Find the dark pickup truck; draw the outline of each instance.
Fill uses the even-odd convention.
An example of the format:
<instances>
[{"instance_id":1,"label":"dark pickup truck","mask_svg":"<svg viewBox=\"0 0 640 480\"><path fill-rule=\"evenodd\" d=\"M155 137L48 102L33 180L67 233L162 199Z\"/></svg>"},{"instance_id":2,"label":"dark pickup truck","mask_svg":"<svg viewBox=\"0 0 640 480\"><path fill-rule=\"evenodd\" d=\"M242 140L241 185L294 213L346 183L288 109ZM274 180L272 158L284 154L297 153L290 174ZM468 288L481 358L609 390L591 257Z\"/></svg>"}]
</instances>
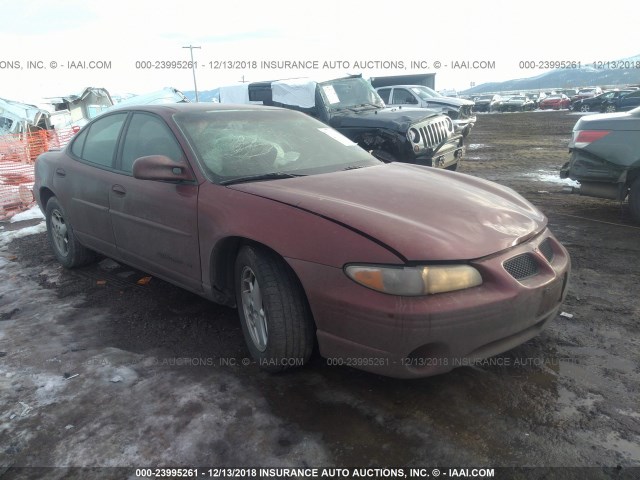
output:
<instances>
[{"instance_id":1,"label":"dark pickup truck","mask_svg":"<svg viewBox=\"0 0 640 480\"><path fill-rule=\"evenodd\" d=\"M462 135L454 133L454 126L450 118L438 112L421 108L388 108L370 84L359 75L318 82L310 79L294 79L252 83L220 88L219 99L220 103L248 103L270 105L303 111L332 127L382 161L389 162L397 161L456 170L464 151Z\"/></svg>"}]
</instances>

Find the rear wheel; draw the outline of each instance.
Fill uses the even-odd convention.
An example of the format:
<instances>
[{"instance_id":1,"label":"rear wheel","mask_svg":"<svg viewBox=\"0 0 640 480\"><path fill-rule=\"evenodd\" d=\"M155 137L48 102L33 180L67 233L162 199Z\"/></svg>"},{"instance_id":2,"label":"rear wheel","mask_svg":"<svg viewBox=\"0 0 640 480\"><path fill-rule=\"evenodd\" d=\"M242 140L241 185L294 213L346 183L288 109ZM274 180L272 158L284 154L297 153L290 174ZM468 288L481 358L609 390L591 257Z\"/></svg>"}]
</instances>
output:
<instances>
[{"instance_id":1,"label":"rear wheel","mask_svg":"<svg viewBox=\"0 0 640 480\"><path fill-rule=\"evenodd\" d=\"M262 369L272 372L278 372L294 366L302 366L309 358L313 350L314 342L314 326L311 314L302 288L294 274L281 258L263 248L245 246L240 251L236 259L235 274L236 299L243 332L250 353Z\"/></svg>"},{"instance_id":2,"label":"rear wheel","mask_svg":"<svg viewBox=\"0 0 640 480\"><path fill-rule=\"evenodd\" d=\"M59 262L66 268L72 268L84 265L93 262L96 257L94 252L88 249L78 242L75 236L71 225L65 212L54 196L47 202L45 213L48 239L54 254Z\"/></svg>"},{"instance_id":3,"label":"rear wheel","mask_svg":"<svg viewBox=\"0 0 640 480\"><path fill-rule=\"evenodd\" d=\"M636 222L640 222L640 177L637 177L630 187L629 196L629 205L632 216Z\"/></svg>"},{"instance_id":4,"label":"rear wheel","mask_svg":"<svg viewBox=\"0 0 640 480\"><path fill-rule=\"evenodd\" d=\"M616 106L614 105L607 105L605 108L605 112L608 113L612 113L616 112Z\"/></svg>"}]
</instances>

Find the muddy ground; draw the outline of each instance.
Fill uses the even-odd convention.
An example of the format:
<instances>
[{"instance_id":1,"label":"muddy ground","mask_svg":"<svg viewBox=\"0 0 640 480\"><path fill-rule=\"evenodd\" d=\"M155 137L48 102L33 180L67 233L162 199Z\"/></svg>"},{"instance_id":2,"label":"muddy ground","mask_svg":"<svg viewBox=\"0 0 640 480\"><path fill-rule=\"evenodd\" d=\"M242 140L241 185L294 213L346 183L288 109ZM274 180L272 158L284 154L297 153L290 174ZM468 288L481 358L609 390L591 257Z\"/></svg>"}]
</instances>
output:
<instances>
[{"instance_id":1,"label":"muddy ground","mask_svg":"<svg viewBox=\"0 0 640 480\"><path fill-rule=\"evenodd\" d=\"M567 144L577 116L564 111L481 115L468 140L467 156L460 171L500 182L517 190L544 211L554 232L572 254L573 270L568 296L560 314L540 336L488 362L419 381L403 381L385 378L344 367L329 366L319 357L307 367L281 375L266 374L245 360L248 356L236 313L156 279L143 286L136 284L145 274L108 260L76 271L65 271L56 264L42 232L14 240L0 255L0 473L3 478L76 477L136 478L134 470L25 470L18 467L157 467L161 466L238 467L415 466L426 467L548 467L522 470L500 470L496 478L640 478L640 226L632 222L626 205L561 193L564 184L557 180L557 169L568 159ZM17 227L5 222L3 231Z\"/></svg>"}]
</instances>

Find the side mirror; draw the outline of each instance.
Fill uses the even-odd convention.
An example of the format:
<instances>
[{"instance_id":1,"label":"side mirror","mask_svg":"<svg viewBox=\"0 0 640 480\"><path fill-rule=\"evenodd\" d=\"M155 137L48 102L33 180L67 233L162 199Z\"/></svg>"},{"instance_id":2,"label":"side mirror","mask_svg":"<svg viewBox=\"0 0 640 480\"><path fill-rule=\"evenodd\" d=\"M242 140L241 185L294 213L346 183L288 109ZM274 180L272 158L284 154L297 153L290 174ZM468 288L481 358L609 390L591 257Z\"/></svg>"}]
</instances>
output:
<instances>
[{"instance_id":1,"label":"side mirror","mask_svg":"<svg viewBox=\"0 0 640 480\"><path fill-rule=\"evenodd\" d=\"M166 181L190 181L195 179L185 162L177 162L163 155L151 155L138 158L133 162L132 171L134 178L145 180Z\"/></svg>"}]
</instances>

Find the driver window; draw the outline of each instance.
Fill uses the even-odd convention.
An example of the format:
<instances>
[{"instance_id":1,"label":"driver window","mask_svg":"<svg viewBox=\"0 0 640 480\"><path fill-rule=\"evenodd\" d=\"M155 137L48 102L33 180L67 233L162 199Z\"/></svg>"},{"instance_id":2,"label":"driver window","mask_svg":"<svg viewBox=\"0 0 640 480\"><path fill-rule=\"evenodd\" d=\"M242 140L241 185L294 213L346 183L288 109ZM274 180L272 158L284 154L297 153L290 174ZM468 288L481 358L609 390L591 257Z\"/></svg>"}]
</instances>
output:
<instances>
[{"instance_id":1,"label":"driver window","mask_svg":"<svg viewBox=\"0 0 640 480\"><path fill-rule=\"evenodd\" d=\"M184 158L183 153L173 134L166 125L163 120L155 116L141 113L135 113L132 118L127 131L122 153L121 170L128 173L132 172L132 165L137 158L150 155L163 155L168 157L175 161L180 162Z\"/></svg>"}]
</instances>

